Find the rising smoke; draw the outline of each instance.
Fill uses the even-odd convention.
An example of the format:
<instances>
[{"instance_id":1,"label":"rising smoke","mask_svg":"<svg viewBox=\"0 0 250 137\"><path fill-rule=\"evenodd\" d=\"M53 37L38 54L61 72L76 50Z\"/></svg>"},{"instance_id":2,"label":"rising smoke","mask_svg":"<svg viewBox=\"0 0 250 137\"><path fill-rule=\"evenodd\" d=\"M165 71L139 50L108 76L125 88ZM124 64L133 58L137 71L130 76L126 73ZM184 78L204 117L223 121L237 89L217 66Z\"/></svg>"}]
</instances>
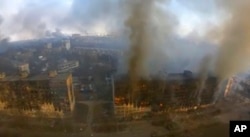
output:
<instances>
[{"instance_id":1,"label":"rising smoke","mask_svg":"<svg viewBox=\"0 0 250 137\"><path fill-rule=\"evenodd\" d=\"M221 32L222 38L219 43L220 43L220 45L217 58L216 57L215 72L219 78L219 90L217 94L215 96L215 101L217 100L218 96L222 94L221 92L223 92L220 87L225 87L225 84L228 78L232 77L232 76L245 71L249 69L250 65L249 59L250 57L250 47L249 43L250 29L250 17L248 16L250 4L250 1L246 0L238 1L237 2L233 0L218 0L219 6L225 9L226 11L230 13L231 17L230 18L224 25Z\"/></svg>"},{"instance_id":2,"label":"rising smoke","mask_svg":"<svg viewBox=\"0 0 250 137\"><path fill-rule=\"evenodd\" d=\"M139 78L157 74L160 71L177 72L182 72L185 68L194 71L200 66L199 63L202 58L207 54L207 51L211 51L211 45L203 43L195 44L179 37L174 33L175 29L178 24L176 17L167 9L170 1L168 0L107 0L103 1L97 0L74 0L66 4L60 0L53 0L47 1L39 0L33 1L29 0L19 4L21 5L13 15L14 16L9 17L7 22L3 23L2 29L6 35L10 35L20 39L37 38L49 36L63 36L63 30L69 30L79 32L83 34L87 34L93 32L106 32L110 33L115 32L126 33L123 35L130 35L128 42L129 43L128 61L124 67L127 68L131 79L131 83L136 84ZM129 33L125 31L128 27ZM56 32L50 31L56 29ZM5 28L11 28L8 30Z\"/></svg>"},{"instance_id":3,"label":"rising smoke","mask_svg":"<svg viewBox=\"0 0 250 137\"><path fill-rule=\"evenodd\" d=\"M203 58L210 52L216 51L212 47L216 47L209 43L210 37L199 43L189 42L190 37L182 38L176 35L175 30L178 25L176 18L166 7L169 5L170 0L107 0L103 1L97 0L66 0L66 3L59 0L51 0L47 1L41 0L25 0L27 1L20 0L19 7L12 12L7 14L3 10L7 5L15 5L7 0L0 0L0 39L4 39L8 36L15 39L22 39L39 38L49 36L62 36L64 31L86 34L91 33L106 33L119 32L129 36L129 47L127 67L131 80L131 86L133 91L136 86L137 82L141 77L146 77L153 75L162 70L170 72L180 72L186 69L200 73L201 82L198 91L198 97L205 85L208 70L213 67L214 72L219 78L220 83L218 87L224 87L223 84L227 79L240 72L247 70L250 65L248 59L250 55L250 49L248 39L250 35L249 27L250 19L248 16L250 4L249 0L234 1L236 0L210 0L205 3L198 0L191 1L181 0L176 0L200 15L205 16L218 13L222 10L229 14L229 19L223 24L216 29L216 37L219 37L217 56L211 59L216 63L213 65L207 64L207 60ZM219 88L219 92L223 92L223 88ZM125 31L128 27L129 33ZM214 32L208 35L215 35ZM193 40L197 42L199 38ZM218 92L215 96L219 95Z\"/></svg>"},{"instance_id":4,"label":"rising smoke","mask_svg":"<svg viewBox=\"0 0 250 137\"><path fill-rule=\"evenodd\" d=\"M209 70L209 69L211 65L211 56L207 55L208 56L205 56L202 60L200 64L198 76L199 76L200 80L198 87L198 89L195 96L197 97L197 104L200 104L201 102L201 97L202 93L205 88L207 79L208 78Z\"/></svg>"},{"instance_id":5,"label":"rising smoke","mask_svg":"<svg viewBox=\"0 0 250 137\"><path fill-rule=\"evenodd\" d=\"M131 43L130 48L129 69L128 70L130 81L130 89L132 93L132 101L134 96L135 98L137 91L137 85L139 80L139 76L145 72L144 67L145 69L145 60L150 42L149 40L150 38L148 30L148 27L150 19L150 15L152 8L153 4L154 4L152 0L147 0L145 1L140 0L136 1L129 1L128 5L131 5L131 17L130 15L126 23L126 24L131 30L130 39Z\"/></svg>"},{"instance_id":6,"label":"rising smoke","mask_svg":"<svg viewBox=\"0 0 250 137\"><path fill-rule=\"evenodd\" d=\"M5 20L0 29L5 35L10 36L12 40L40 38L44 37L48 29L54 30L56 27L60 27L59 23L56 23L63 18L62 15L68 10L65 10L65 6L60 3L60 1L55 0L47 1L43 1L41 2L40 0L34 1L29 0L27 1L16 1L17 3L4 0L0 1L4 3L6 7L11 7L6 11L8 12L0 10L0 12L6 13L2 15ZM14 5L16 4L18 5L14 11L10 10L12 5Z\"/></svg>"},{"instance_id":7,"label":"rising smoke","mask_svg":"<svg viewBox=\"0 0 250 137\"><path fill-rule=\"evenodd\" d=\"M128 6L127 11L129 15L127 20L126 20L125 24L130 30L130 43L128 65L128 71L130 79L130 89L132 93L132 97L136 96L137 92L137 86L138 82L141 77L146 77L153 73L151 72L156 72L163 68L165 64L164 63L167 59L165 52L162 52L168 44L166 40L171 32L171 22L168 17L161 8L158 4L164 1L156 0L138 0L132 1L132 0L125 4ZM151 69L154 67L154 70Z\"/></svg>"},{"instance_id":8,"label":"rising smoke","mask_svg":"<svg viewBox=\"0 0 250 137\"><path fill-rule=\"evenodd\" d=\"M227 8L231 14L231 20L227 21L223 29L222 33L223 37L221 41L220 42L220 46L218 55L216 65L217 66L215 71L220 78L221 79L226 79L240 72L245 71L247 70L250 64L248 60L250 56L250 47L248 38L250 35L250 29L249 31L250 23L250 18L247 14L249 10L250 2L246 0L240 2L230 1L230 5L227 6Z\"/></svg>"},{"instance_id":9,"label":"rising smoke","mask_svg":"<svg viewBox=\"0 0 250 137\"><path fill-rule=\"evenodd\" d=\"M103 1L95 0L48 0L50 1L38 0L35 1L31 0L25 0L16 1L16 3L6 0L0 0L1 4L0 13L5 21L0 28L5 35L10 36L14 40L39 38L49 36L46 34L54 33L58 29L59 29L68 34L72 33L91 34L105 34L107 33L118 32L123 25L122 24L124 16L120 11L120 0L107 0ZM17 9L9 10L13 8L12 5ZM10 7L8 10L4 10L6 6L6 8Z\"/></svg>"},{"instance_id":10,"label":"rising smoke","mask_svg":"<svg viewBox=\"0 0 250 137\"><path fill-rule=\"evenodd\" d=\"M190 69L194 71L200 60L210 49L206 48L212 46L202 43L198 44L189 43L187 39L179 38L174 32L178 24L176 17L169 11L168 6L171 1L167 0L152 0L148 2L140 0L107 0L103 1L97 0L52 0L48 1L40 0L20 0L15 10L9 13L3 10L6 7L10 7L16 3L14 3L7 0L0 0L2 5L1 4L0 13L4 20L0 28L1 33L5 36L10 36L11 40L28 39L46 37L62 36L66 32L68 34L75 33L88 34L94 33L98 34L107 33L116 33L114 34L122 33L125 41L123 45L133 45L134 41L129 44L130 40L127 38L129 34L133 34L131 27L133 23L129 25L129 18L132 19L131 15L136 16L132 13L135 6L140 4L138 11L143 9L147 3L151 3L148 10L144 9L145 13L139 13L148 17L146 25L144 25L146 34L142 34L148 39L144 39L145 46L145 57L142 62L140 72L142 76L146 76L150 74L154 74L161 70L163 65L167 70L169 72L180 72L184 69ZM130 57L134 56L133 49L128 52ZM121 66L124 68L132 68L126 65ZM136 15L138 19L143 20L142 17ZM131 31L127 34L127 28Z\"/></svg>"},{"instance_id":11,"label":"rising smoke","mask_svg":"<svg viewBox=\"0 0 250 137\"><path fill-rule=\"evenodd\" d=\"M249 69L250 63L248 60L250 56L250 47L248 38L250 35L249 27L250 21L250 17L248 16L250 4L249 0L242 0L238 1L232 0L214 0L206 1L206 3L196 0L192 1L178 0L188 8L205 16L210 13L221 15L220 18L223 18L220 25L214 26L208 26L212 31L208 33L206 39L210 41L216 41L216 45L218 45L218 49L216 51L216 55L212 59L214 64L212 66L213 71L219 79L217 88L218 90L215 94L214 99L215 103L223 94L226 85L229 78L240 73L245 71ZM200 83L200 87L203 87L203 79ZM211 5L211 8L207 8L207 5ZM204 70L204 75L206 72Z\"/></svg>"}]
</instances>

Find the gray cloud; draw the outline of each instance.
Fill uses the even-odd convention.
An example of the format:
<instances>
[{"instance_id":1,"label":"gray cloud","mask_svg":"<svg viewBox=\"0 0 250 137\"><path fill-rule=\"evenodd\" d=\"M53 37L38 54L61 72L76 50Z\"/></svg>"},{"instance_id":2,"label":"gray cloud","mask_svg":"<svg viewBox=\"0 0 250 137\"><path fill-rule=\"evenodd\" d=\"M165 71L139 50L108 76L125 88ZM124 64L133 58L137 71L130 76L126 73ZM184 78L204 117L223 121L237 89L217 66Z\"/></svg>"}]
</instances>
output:
<instances>
[{"instance_id":1,"label":"gray cloud","mask_svg":"<svg viewBox=\"0 0 250 137\"><path fill-rule=\"evenodd\" d=\"M123 25L124 15L122 12L122 0L107 0L103 1L95 0L71 0L72 4L66 4L66 1L62 2L61 0L52 0L48 1L40 0L32 1L34 0L26 0L18 7L17 12L13 14L8 18L8 22L5 24L5 28L11 26L12 26L8 33L10 35L14 35L23 38L41 37L45 35L48 30L50 31L54 29L59 28L63 30L70 30L79 32L84 33L89 31L90 33L96 31L96 29L104 29L109 32L117 32L123 29L122 27ZM5 0L4 0L5 5L12 4ZM7 29L4 30L7 31Z\"/></svg>"},{"instance_id":2,"label":"gray cloud","mask_svg":"<svg viewBox=\"0 0 250 137\"><path fill-rule=\"evenodd\" d=\"M221 0L219 0L219 5L231 14L231 18L224 24L221 32L222 38L220 42L220 46L218 56L216 60L216 65L215 71L217 74L221 79L225 79L243 71L244 71L248 70L250 65L249 61L250 55L250 49L249 40L250 32L248 28L250 27L250 17L248 16L250 3L249 1L245 0L238 2L231 0L227 1Z\"/></svg>"},{"instance_id":3,"label":"gray cloud","mask_svg":"<svg viewBox=\"0 0 250 137\"><path fill-rule=\"evenodd\" d=\"M146 76L153 73L157 73L164 66L166 66L167 58L167 51L173 44L173 29L175 26L176 20L174 16L169 12L164 10L160 5L167 1L159 0L152 0L142 1L138 0L136 1L128 1L127 6L128 4L127 11L128 17L125 23L125 25L129 28L130 32L130 48L129 57L130 55L129 64L129 71L139 71L135 75L142 76Z\"/></svg>"},{"instance_id":4,"label":"gray cloud","mask_svg":"<svg viewBox=\"0 0 250 137\"><path fill-rule=\"evenodd\" d=\"M199 0L175 0L185 7L191 10L201 14L209 14L217 11L215 0L206 0L206 2Z\"/></svg>"},{"instance_id":5,"label":"gray cloud","mask_svg":"<svg viewBox=\"0 0 250 137\"><path fill-rule=\"evenodd\" d=\"M73 24L79 29L83 32L89 30L94 26L99 24L103 24L109 32L116 31L116 29L120 29L122 26L122 24L124 17L122 13L121 4L122 0L108 0L104 1L94 0L74 0L71 7L68 17L66 18L67 22L62 22L62 24L69 26Z\"/></svg>"},{"instance_id":6,"label":"gray cloud","mask_svg":"<svg viewBox=\"0 0 250 137\"><path fill-rule=\"evenodd\" d=\"M30 0L27 1L20 1L22 2L19 7L16 8L17 12L15 12L9 15L6 15L8 20L6 22L2 27L2 30L7 31L6 33L12 36L14 35L20 39L35 38L41 37L45 36L45 33L47 29L52 29L47 27L51 27L57 26L57 21L61 19L62 14L64 14L64 7L59 0L54 0L46 1L38 0L34 1Z\"/></svg>"},{"instance_id":7,"label":"gray cloud","mask_svg":"<svg viewBox=\"0 0 250 137\"><path fill-rule=\"evenodd\" d=\"M60 0L51 0L47 1L41 0L23 0L19 7L16 10L17 12L11 15L2 15L5 19L0 27L1 33L10 36L14 36L18 38L37 38L47 36L56 36L53 34L58 34L62 33L66 30L70 30L83 33L92 31L96 26L104 24L108 32L118 32L123 34L125 40L127 40L130 34L142 27L140 24L124 24L125 20L133 16L139 20L138 23L144 20L148 23L143 31L145 31L143 42L137 42L143 45L143 58L141 72L147 75L157 72L166 66L168 71L172 72L175 71L181 71L184 69L190 69L196 71L200 61L211 49L211 45L204 42L194 43L190 42L186 39L180 38L174 34L174 30L178 22L175 16L167 10L161 7L168 4L165 0L146 0L154 5L148 5L148 9L142 6L148 2L140 2L143 4L137 7L142 9L144 17L140 17L139 15L134 15L131 5L131 3L135 3L140 1L126 0L107 0L103 1L97 0L72 0L72 4L66 4ZM136 54L132 47L129 52L129 56ZM129 43L137 45L133 37ZM59 33L52 32L57 28L62 31ZM7 6L10 1L3 0ZM148 17L148 19L142 19ZM194 39L195 42L198 39Z\"/></svg>"},{"instance_id":8,"label":"gray cloud","mask_svg":"<svg viewBox=\"0 0 250 137\"><path fill-rule=\"evenodd\" d=\"M3 22L3 18L1 14L0 17L0 26Z\"/></svg>"}]
</instances>

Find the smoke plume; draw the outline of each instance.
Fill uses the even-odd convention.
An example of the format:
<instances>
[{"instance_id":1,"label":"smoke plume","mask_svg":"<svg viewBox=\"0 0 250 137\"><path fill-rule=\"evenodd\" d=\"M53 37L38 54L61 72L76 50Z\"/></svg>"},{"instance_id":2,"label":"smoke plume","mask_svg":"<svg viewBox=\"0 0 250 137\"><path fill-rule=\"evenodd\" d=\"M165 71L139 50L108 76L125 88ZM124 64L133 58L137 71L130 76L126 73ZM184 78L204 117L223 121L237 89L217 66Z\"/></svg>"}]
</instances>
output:
<instances>
[{"instance_id":1,"label":"smoke plume","mask_svg":"<svg viewBox=\"0 0 250 137\"><path fill-rule=\"evenodd\" d=\"M52 0L48 1L40 0L32 1L34 0L21 0L14 3L7 0L1 0L1 4L0 13L5 20L0 28L5 35L10 36L13 40L28 39L46 37L48 32L53 31L57 29L61 29L63 33L70 34L74 33L89 34L105 34L119 31L118 29L122 28L123 24L123 20L124 16L120 13L120 0L107 0L103 1L95 0ZM13 6L15 7L15 10L12 10Z\"/></svg>"},{"instance_id":2,"label":"smoke plume","mask_svg":"<svg viewBox=\"0 0 250 137\"><path fill-rule=\"evenodd\" d=\"M154 67L155 72L165 66L164 65L164 61L168 58L163 51L163 49L167 49L163 46L168 46L165 40L170 35L168 35L171 30L171 24L166 15L158 4L164 1L156 0L137 0L135 1L128 1L127 6L128 4L128 11L129 15L127 20L126 20L125 24L130 30L130 44L129 51L128 70L132 95L132 97L135 97L137 93L137 87L138 81L141 77L145 77L149 76L153 72L151 68Z\"/></svg>"},{"instance_id":3,"label":"smoke plume","mask_svg":"<svg viewBox=\"0 0 250 137\"><path fill-rule=\"evenodd\" d=\"M250 35L250 30L248 29L250 26L250 17L246 14L250 11L248 7L250 6L250 2L241 2L237 3L232 1L232 3L236 3L229 9L231 9L232 15L231 19L225 24L223 32L223 38L220 43L220 47L217 59L216 65L216 70L215 70L220 79L225 79L237 73L247 70L250 64L249 60L248 60L250 56L250 47L248 38Z\"/></svg>"},{"instance_id":4,"label":"smoke plume","mask_svg":"<svg viewBox=\"0 0 250 137\"><path fill-rule=\"evenodd\" d=\"M147 26L149 22L150 12L152 9L152 5L154 4L152 0L148 0L144 1L140 0L141 1L136 1L134 2L130 1L131 6L131 15L128 19L126 23L127 26L130 27L131 31L130 39L131 41L130 51L129 68L128 72L129 70L130 83L132 94L132 100L133 100L136 93L139 76L145 71L144 68L144 64L148 48L149 41L149 33L147 29L148 26Z\"/></svg>"},{"instance_id":5,"label":"smoke plume","mask_svg":"<svg viewBox=\"0 0 250 137\"><path fill-rule=\"evenodd\" d=\"M222 38L220 42L219 41L220 45L218 53L215 64L215 72L219 78L219 87L224 87L225 83L226 83L227 79L238 73L243 72L249 69L250 65L249 59L250 57L250 43L249 39L250 33L250 18L248 14L250 11L249 6L250 8L250 1L246 0L238 1L237 2L232 0L218 0L218 2L226 11L230 13L230 18L224 25L221 32ZM223 90L219 90L218 92L223 92ZM219 95L223 93L217 93ZM219 97L214 97L217 98Z\"/></svg>"},{"instance_id":6,"label":"smoke plume","mask_svg":"<svg viewBox=\"0 0 250 137\"><path fill-rule=\"evenodd\" d=\"M202 59L199 70L199 74L200 80L197 93L196 92L197 99L197 103L200 104L201 102L201 97L202 93L205 88L206 81L208 77L209 69L211 65L211 56L206 56Z\"/></svg>"},{"instance_id":7,"label":"smoke plume","mask_svg":"<svg viewBox=\"0 0 250 137\"><path fill-rule=\"evenodd\" d=\"M195 71L199 66L200 60L210 51L212 46L206 42L201 42L197 44L194 42L190 42L190 37L183 38L175 34L176 28L180 22L169 8L172 1L166 0L107 0L103 1L97 0L51 0L47 1L41 0L22 0L16 1L17 3L6 0L1 0L0 13L4 20L0 27L0 33L5 36L9 36L11 41L15 40L28 39L47 37L57 37L66 34L78 33L83 34L122 34L123 45L130 49L128 53L128 62L124 63L124 70L129 69L130 74L135 73L136 75L146 77L150 75L155 74L163 69L169 72L181 72L185 69ZM130 40L127 38L130 33ZM53 32L56 30L62 30L60 31ZM129 30L127 34L127 27ZM206 9L211 9L207 7Z\"/></svg>"}]
</instances>

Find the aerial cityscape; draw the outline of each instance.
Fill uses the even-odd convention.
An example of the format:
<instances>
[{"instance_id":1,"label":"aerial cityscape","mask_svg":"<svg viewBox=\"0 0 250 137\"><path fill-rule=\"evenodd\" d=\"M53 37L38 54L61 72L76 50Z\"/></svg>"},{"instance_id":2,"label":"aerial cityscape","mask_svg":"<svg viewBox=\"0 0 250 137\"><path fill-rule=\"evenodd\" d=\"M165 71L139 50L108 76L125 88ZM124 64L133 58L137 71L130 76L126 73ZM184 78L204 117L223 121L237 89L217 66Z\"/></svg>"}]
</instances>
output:
<instances>
[{"instance_id":1,"label":"aerial cityscape","mask_svg":"<svg viewBox=\"0 0 250 137\"><path fill-rule=\"evenodd\" d=\"M114 1L110 0L101 1L95 0L53 0L49 2L25 0L14 1L0 0L3 4L0 9L0 137L87 137L117 137L207 137L216 136L225 137L229 136L229 120L250 120L250 71L248 36L248 24L250 20L246 13L250 4L247 0L237 3L231 1L227 3L223 0L210 0L207 5L197 2L185 2L181 0L129 0L125 1L121 0ZM215 17L209 21L203 20L206 13L209 18ZM182 21L185 15L191 20L184 20L184 27ZM203 6L204 11L198 7ZM223 11L218 10L221 6ZM218 15L213 12L218 11Z\"/></svg>"}]
</instances>

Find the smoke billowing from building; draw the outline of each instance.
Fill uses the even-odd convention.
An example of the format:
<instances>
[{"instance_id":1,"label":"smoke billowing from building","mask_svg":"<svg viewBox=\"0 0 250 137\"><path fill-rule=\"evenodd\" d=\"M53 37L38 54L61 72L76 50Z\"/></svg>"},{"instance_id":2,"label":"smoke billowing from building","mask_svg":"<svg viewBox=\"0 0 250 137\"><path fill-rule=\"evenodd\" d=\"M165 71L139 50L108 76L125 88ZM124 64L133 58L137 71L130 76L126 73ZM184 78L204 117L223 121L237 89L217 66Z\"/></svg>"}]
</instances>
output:
<instances>
[{"instance_id":1,"label":"smoke billowing from building","mask_svg":"<svg viewBox=\"0 0 250 137\"><path fill-rule=\"evenodd\" d=\"M211 12L216 12L213 14L218 14L222 18L224 18L220 24L210 29L214 31L208 32L206 39L211 42L211 38L215 40L218 47L215 55L212 59L214 64L211 66L215 75L219 77L218 84L218 93L215 94L215 102L223 94L227 80L234 75L249 70L250 66L249 58L250 56L250 47L248 38L250 35L250 17L248 16L250 4L249 0L234 1L236 0L212 0L205 3L198 0L192 1L178 0L185 4L189 8L196 12L201 13L205 15ZM211 8L206 8L206 5L215 5ZM203 83L201 82L201 88ZM206 71L203 72L206 73Z\"/></svg>"},{"instance_id":2,"label":"smoke billowing from building","mask_svg":"<svg viewBox=\"0 0 250 137\"><path fill-rule=\"evenodd\" d=\"M136 84L139 78L157 74L159 71L176 72L181 72L185 69L193 71L197 70L199 68L201 59L210 51L212 46L209 44L201 42L197 44L196 42L190 42L189 38L184 39L177 36L174 32L178 22L175 16L167 9L170 1L166 0L107 0L103 1L97 0L77 0L69 1L66 3L59 0L44 1L40 0L35 1L27 0L19 4L21 5L11 16L4 15L3 18L6 18L0 27L1 32L6 36L10 36L15 39L24 39L45 37L49 36L53 37L62 36L64 31L71 30L68 32L79 32L83 34L87 34L92 32L103 33L110 33L115 32L124 33L125 39L129 39L127 43L129 49L127 63L123 66L123 70L126 67L131 79L131 83ZM128 33L125 29L129 29ZM56 30L56 32L52 32L52 30Z\"/></svg>"},{"instance_id":3,"label":"smoke billowing from building","mask_svg":"<svg viewBox=\"0 0 250 137\"><path fill-rule=\"evenodd\" d=\"M64 36L64 32L73 33L79 33L88 35L90 33L102 34L113 33L122 33L123 41L128 49L128 54L124 57L128 61L122 65L121 69L127 71L130 77L130 83L133 94L136 94L136 86L139 79L154 75L163 70L169 73L173 72L178 73L184 70L190 70L195 73L199 73L200 81L197 91L198 103L200 102L200 98L208 76L208 72L212 71L219 77L218 92L215 96L216 101L224 88L225 82L229 78L238 73L249 69L250 63L248 59L250 56L250 43L248 39L250 35L250 17L248 16L250 4L249 0L234 1L236 0L210 0L205 3L198 0L191 1L183 0L174 1L181 3L183 8L187 8L191 9L190 20L198 19L193 14L200 14L206 18L208 14L218 14L224 22L217 25L209 36L199 37L195 30L184 37L179 36L176 31L179 24L177 15L170 12L169 6L172 1L168 0L70 0L51 0L47 1L41 0L20 0L15 4L20 6L14 10L10 8L11 13L3 12L4 8L14 4L8 0L1 0L0 11L0 46L6 45L9 41L6 37L10 36L11 40L39 38L44 37L60 37ZM207 24L204 29L211 29L215 26ZM216 39L216 43L212 46L211 39ZM219 15L228 15L228 17L221 16ZM206 55L212 54L211 58ZM222 11L227 14L221 14ZM185 20L183 24L185 24L187 20Z\"/></svg>"},{"instance_id":4,"label":"smoke billowing from building","mask_svg":"<svg viewBox=\"0 0 250 137\"><path fill-rule=\"evenodd\" d=\"M250 18L248 15L250 3L249 1L245 0L238 2L234 1L230 0L232 1L224 1L223 5L226 5L226 10L228 10L231 14L231 19L227 21L223 27L222 34L222 39L220 42L220 46L216 63L216 67L215 71L220 78L221 80L226 79L237 73L247 70L250 65L249 59L250 55L250 43L249 39L250 33Z\"/></svg>"},{"instance_id":5,"label":"smoke billowing from building","mask_svg":"<svg viewBox=\"0 0 250 137\"><path fill-rule=\"evenodd\" d=\"M65 32L80 32L84 34L95 32L100 33L123 32L124 28L129 27L134 38L131 39L131 45L144 45L142 49L138 48L143 52L133 53L134 51L131 47L130 58L137 58L141 68L135 67L139 69L140 76L159 70L162 66L166 66L169 72L175 70L179 72L183 69L189 69L194 70L200 67L199 62L204 57L213 45L201 43L197 44L189 43L177 36L174 32L178 23L175 18L174 14L169 13L168 6L170 4L163 0L148 0L144 1L140 0L107 0L103 1L97 0L66 0L62 2L62 0L52 0L48 1L40 0L34 1L30 0L20 1L14 4L19 5L16 9L7 10L12 12L2 12L14 3L7 0L2 0L0 7L0 35L16 39L36 38L55 34L51 30L61 29L61 33L55 33L61 35ZM227 23L222 25L217 29L222 30L220 34L222 38L218 55L216 59L215 71L221 79L225 79L235 73L245 70L248 66L246 60L248 53L247 39L248 29L249 20L247 15L249 4L248 0L243 0L239 2L222 0L215 0L219 6L215 7L212 1L208 1L208 4L201 3L197 0L194 2L178 0L184 6L204 15L213 11L220 11L216 9L223 9L231 15L231 19L226 21ZM134 65L131 60L128 68ZM143 33L143 36L139 36L138 33ZM123 24L126 19L126 25ZM142 42L135 41L137 39ZM212 8L206 6L210 5ZM193 41L197 41L198 38Z\"/></svg>"},{"instance_id":6,"label":"smoke billowing from building","mask_svg":"<svg viewBox=\"0 0 250 137\"><path fill-rule=\"evenodd\" d=\"M149 44L149 33L147 29L149 21L150 13L152 7L153 1L149 0L144 1L140 0L141 1L129 1L129 6L131 6L131 14L128 19L126 23L126 25L130 28L131 32L130 37L130 41L131 43L129 51L130 53L129 63L129 67L128 71L130 80L130 89L132 92L132 97L134 97L136 93L139 76L143 73L144 69L144 64Z\"/></svg>"},{"instance_id":7,"label":"smoke billowing from building","mask_svg":"<svg viewBox=\"0 0 250 137\"><path fill-rule=\"evenodd\" d=\"M11 41L22 39L28 39L46 37L55 37L73 33L79 33L88 35L92 33L99 34L113 33L118 34L122 33L123 41L127 41L122 45L133 45L134 41L129 44L128 36L134 32L127 33L127 28L131 29L131 25L128 20L131 16L133 11L132 7L136 7L136 3L144 3L140 5L138 10L144 10L145 12L143 16L147 16L147 24L138 27L145 27L146 34L142 34L148 39L143 39L146 44L142 47L147 47L142 55L145 59L140 67L145 70L140 70L143 76L158 72L163 66L170 72L174 71L179 72L183 71L183 69L188 69L192 71L199 65L198 63L203 56L210 50L211 45L207 45L203 43L195 44L188 42L188 38L184 39L180 38L174 32L178 22L176 18L172 12L169 12L168 7L171 1L157 0L146 1L138 0L107 0L103 1L97 0L52 0L48 1L40 0L33 1L33 0L18 1L16 5L18 5L14 11L8 9L9 12L1 12L3 9L15 4L7 0L2 0L0 12L4 20L0 28L0 33L5 36L9 36ZM147 10L144 8L147 3L152 3ZM128 64L121 66L125 70L129 68ZM131 51L128 56L134 56ZM144 17L137 16L138 20L139 19Z\"/></svg>"},{"instance_id":8,"label":"smoke billowing from building","mask_svg":"<svg viewBox=\"0 0 250 137\"><path fill-rule=\"evenodd\" d=\"M132 93L132 97L135 96L137 88L138 80L142 77L146 77L150 75L155 73L164 67L164 63L167 59L165 52L161 52L167 48L163 46L168 46L165 40L168 38L169 33L171 33L171 21L168 21L169 17L164 12L158 4L163 1L157 0L138 0L132 1L133 0L126 2L127 7L126 9L128 14L128 18L124 24L130 29L130 38L129 36L130 41L128 65L128 71L130 79L130 84Z\"/></svg>"},{"instance_id":9,"label":"smoke billowing from building","mask_svg":"<svg viewBox=\"0 0 250 137\"><path fill-rule=\"evenodd\" d=\"M248 14L250 11L249 6L250 8L250 1L246 0L238 1L237 2L232 0L218 0L218 4L228 12L230 13L230 17L222 27L221 32L222 38L219 42L220 46L218 50L218 54L216 58L215 67L215 72L216 74L219 78L219 87L222 87L227 79L241 72L243 72L249 69L250 65L249 59L250 57L250 43L249 39L250 33L250 18ZM224 91L219 88L220 90L217 92L222 92ZM219 95L222 93L218 93ZM217 98L219 97L214 97Z\"/></svg>"},{"instance_id":10,"label":"smoke billowing from building","mask_svg":"<svg viewBox=\"0 0 250 137\"><path fill-rule=\"evenodd\" d=\"M208 77L209 69L211 65L211 56L205 56L202 60L200 64L199 71L198 70L199 74L198 74L200 79L197 92L196 94L197 98L197 103L200 104L201 102L201 97L202 93L205 88L206 84L206 81Z\"/></svg>"}]
</instances>

